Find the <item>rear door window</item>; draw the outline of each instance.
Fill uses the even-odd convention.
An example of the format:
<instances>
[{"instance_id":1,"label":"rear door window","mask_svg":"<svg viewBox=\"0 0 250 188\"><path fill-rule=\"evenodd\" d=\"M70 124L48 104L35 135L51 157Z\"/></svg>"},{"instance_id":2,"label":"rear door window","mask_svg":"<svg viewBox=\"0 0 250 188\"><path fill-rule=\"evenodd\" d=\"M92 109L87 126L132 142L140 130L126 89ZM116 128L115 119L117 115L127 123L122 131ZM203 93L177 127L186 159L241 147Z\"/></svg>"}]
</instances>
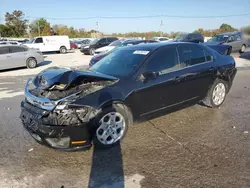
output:
<instances>
[{"instance_id":1,"label":"rear door window","mask_svg":"<svg viewBox=\"0 0 250 188\"><path fill-rule=\"evenodd\" d=\"M9 47L0 47L0 55L8 54L9 52Z\"/></svg>"},{"instance_id":2,"label":"rear door window","mask_svg":"<svg viewBox=\"0 0 250 188\"><path fill-rule=\"evenodd\" d=\"M177 50L176 47L164 47L155 52L146 64L145 68L145 72L159 72L159 74L163 74L167 72L171 72L172 71L180 68L177 54Z\"/></svg>"},{"instance_id":3,"label":"rear door window","mask_svg":"<svg viewBox=\"0 0 250 188\"><path fill-rule=\"evenodd\" d=\"M107 42L110 43L118 39L114 38L107 38Z\"/></svg>"},{"instance_id":4,"label":"rear door window","mask_svg":"<svg viewBox=\"0 0 250 188\"><path fill-rule=\"evenodd\" d=\"M179 46L178 50L179 48L180 63L182 67L185 66L190 66L206 62L206 56L204 51L201 47L193 45L187 45L185 46Z\"/></svg>"},{"instance_id":5,"label":"rear door window","mask_svg":"<svg viewBox=\"0 0 250 188\"><path fill-rule=\"evenodd\" d=\"M23 47L13 46L11 47L10 48L10 53L15 53L24 52L25 51Z\"/></svg>"},{"instance_id":6,"label":"rear door window","mask_svg":"<svg viewBox=\"0 0 250 188\"><path fill-rule=\"evenodd\" d=\"M102 44L106 44L107 42L107 38L103 38L99 40L99 43Z\"/></svg>"}]
</instances>

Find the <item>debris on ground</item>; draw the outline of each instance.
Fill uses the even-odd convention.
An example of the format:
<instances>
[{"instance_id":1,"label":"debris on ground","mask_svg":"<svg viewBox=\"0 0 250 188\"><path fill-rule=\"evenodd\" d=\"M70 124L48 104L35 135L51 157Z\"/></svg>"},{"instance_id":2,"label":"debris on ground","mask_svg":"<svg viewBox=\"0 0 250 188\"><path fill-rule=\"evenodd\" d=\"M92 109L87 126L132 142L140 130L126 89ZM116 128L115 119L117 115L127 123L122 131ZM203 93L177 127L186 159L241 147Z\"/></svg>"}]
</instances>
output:
<instances>
[{"instance_id":1,"label":"debris on ground","mask_svg":"<svg viewBox=\"0 0 250 188\"><path fill-rule=\"evenodd\" d=\"M242 133L247 134L249 133L249 131L245 131Z\"/></svg>"},{"instance_id":2,"label":"debris on ground","mask_svg":"<svg viewBox=\"0 0 250 188\"><path fill-rule=\"evenodd\" d=\"M30 152L34 150L33 148L32 148L27 151Z\"/></svg>"}]
</instances>

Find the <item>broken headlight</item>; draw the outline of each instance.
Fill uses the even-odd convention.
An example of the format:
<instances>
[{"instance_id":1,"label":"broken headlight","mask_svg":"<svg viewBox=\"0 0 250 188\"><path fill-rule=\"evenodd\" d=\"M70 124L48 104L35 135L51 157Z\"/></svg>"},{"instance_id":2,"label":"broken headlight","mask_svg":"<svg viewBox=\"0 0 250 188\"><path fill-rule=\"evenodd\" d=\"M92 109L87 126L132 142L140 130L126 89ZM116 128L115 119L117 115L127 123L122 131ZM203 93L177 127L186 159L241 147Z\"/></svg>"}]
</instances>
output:
<instances>
[{"instance_id":1,"label":"broken headlight","mask_svg":"<svg viewBox=\"0 0 250 188\"><path fill-rule=\"evenodd\" d=\"M55 108L57 110L62 110L66 108L67 108L68 104L69 104L74 101L63 101L59 103Z\"/></svg>"},{"instance_id":2,"label":"broken headlight","mask_svg":"<svg viewBox=\"0 0 250 188\"><path fill-rule=\"evenodd\" d=\"M59 102L55 108L57 110L62 110L66 108L67 108L68 104L69 104L75 101L78 97L77 93L76 95L74 95L70 96Z\"/></svg>"}]
</instances>

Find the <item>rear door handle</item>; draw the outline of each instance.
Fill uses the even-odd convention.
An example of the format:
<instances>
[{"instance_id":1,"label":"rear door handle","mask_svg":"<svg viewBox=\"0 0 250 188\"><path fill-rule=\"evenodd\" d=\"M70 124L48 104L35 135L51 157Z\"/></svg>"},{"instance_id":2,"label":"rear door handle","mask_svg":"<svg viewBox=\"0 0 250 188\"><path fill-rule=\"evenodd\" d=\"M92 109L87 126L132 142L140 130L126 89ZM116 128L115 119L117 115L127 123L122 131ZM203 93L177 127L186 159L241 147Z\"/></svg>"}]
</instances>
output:
<instances>
[{"instance_id":1,"label":"rear door handle","mask_svg":"<svg viewBox=\"0 0 250 188\"><path fill-rule=\"evenodd\" d=\"M12 56L8 55L7 54L7 58L10 58Z\"/></svg>"}]
</instances>

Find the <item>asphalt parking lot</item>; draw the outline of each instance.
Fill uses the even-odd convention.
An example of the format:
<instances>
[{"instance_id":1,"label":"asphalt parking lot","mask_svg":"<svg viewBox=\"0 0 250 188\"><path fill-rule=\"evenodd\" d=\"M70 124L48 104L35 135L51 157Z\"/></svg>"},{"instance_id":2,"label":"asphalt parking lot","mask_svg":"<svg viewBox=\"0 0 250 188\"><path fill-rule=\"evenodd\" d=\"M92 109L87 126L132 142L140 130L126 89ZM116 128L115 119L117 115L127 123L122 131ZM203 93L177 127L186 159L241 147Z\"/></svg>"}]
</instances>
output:
<instances>
[{"instance_id":1,"label":"asphalt parking lot","mask_svg":"<svg viewBox=\"0 0 250 188\"><path fill-rule=\"evenodd\" d=\"M250 151L249 147L250 139L250 56L249 51L242 55L232 54L239 69L232 88L223 106L219 109L212 109L197 105L164 115L160 114L152 119L143 121L131 126L121 145L107 150L97 150L93 148L85 151L73 152L63 152L47 148L36 143L23 128L19 119L20 103L23 98L23 88L28 78L49 66L70 66L76 68L86 68L90 58L77 51L75 53L61 54L48 54L43 64L34 70L20 69L0 72L0 149L0 187L50 187L57 188L100 187L104 188L109 187L116 188L131 187L135 188L144 187L148 188L185 187L250 187Z\"/></svg>"}]
</instances>

